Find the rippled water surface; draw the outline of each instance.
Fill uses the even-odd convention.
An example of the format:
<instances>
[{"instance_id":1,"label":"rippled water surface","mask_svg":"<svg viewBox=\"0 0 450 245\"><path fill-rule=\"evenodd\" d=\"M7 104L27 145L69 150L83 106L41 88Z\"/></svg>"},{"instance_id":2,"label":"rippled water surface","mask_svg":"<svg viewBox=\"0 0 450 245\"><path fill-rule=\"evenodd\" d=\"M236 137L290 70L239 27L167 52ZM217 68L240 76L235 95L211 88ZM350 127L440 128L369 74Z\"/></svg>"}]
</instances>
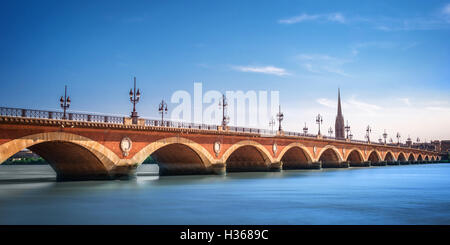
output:
<instances>
[{"instance_id":1,"label":"rippled water surface","mask_svg":"<svg viewBox=\"0 0 450 245\"><path fill-rule=\"evenodd\" d=\"M55 182L55 174L49 166L0 166L0 224L450 224L450 164L429 164L425 165L391 166L381 167L295 171L287 171L275 173L231 173L226 176L175 176L171 177L139 176L136 180L126 181L105 181ZM147 172L155 170L151 165L139 170Z\"/></svg>"}]
</instances>

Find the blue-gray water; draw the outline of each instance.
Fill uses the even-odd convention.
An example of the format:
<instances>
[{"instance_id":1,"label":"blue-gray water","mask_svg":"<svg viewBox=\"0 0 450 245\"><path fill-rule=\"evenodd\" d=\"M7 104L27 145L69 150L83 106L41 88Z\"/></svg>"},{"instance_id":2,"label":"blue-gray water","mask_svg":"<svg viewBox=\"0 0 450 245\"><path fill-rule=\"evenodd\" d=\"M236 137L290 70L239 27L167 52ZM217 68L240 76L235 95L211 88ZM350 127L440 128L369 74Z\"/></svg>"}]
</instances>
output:
<instances>
[{"instance_id":1,"label":"blue-gray water","mask_svg":"<svg viewBox=\"0 0 450 245\"><path fill-rule=\"evenodd\" d=\"M179 176L167 177L139 176L136 180L124 181L54 182L54 172L47 166L0 166L0 224L450 224L450 164L429 164L425 165L393 166L314 171L286 171L278 173L233 173L226 176Z\"/></svg>"}]
</instances>

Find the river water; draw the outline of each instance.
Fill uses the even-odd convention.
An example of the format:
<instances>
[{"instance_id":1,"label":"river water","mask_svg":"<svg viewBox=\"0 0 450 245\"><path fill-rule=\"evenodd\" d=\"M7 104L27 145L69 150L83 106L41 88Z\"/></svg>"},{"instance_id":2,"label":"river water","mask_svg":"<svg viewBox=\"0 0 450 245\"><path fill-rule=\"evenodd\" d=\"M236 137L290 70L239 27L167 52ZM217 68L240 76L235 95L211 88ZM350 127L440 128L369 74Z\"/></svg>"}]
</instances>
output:
<instances>
[{"instance_id":1,"label":"river water","mask_svg":"<svg viewBox=\"0 0 450 245\"><path fill-rule=\"evenodd\" d=\"M429 164L423 165L392 166L363 168L285 171L272 173L230 173L225 176L138 176L134 181L105 181L55 182L55 174L49 166L0 166L0 224L203 224L269 224L273 225L296 224L450 224L450 164ZM146 165L139 169L140 173L155 171L155 165Z\"/></svg>"}]
</instances>

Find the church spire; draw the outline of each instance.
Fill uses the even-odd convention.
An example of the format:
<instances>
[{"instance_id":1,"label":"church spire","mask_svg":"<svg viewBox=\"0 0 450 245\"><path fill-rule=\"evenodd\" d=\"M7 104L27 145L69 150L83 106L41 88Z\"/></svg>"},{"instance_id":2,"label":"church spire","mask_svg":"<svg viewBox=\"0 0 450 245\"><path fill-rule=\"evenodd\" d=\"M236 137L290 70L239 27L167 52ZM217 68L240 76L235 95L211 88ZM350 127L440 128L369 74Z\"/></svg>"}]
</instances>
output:
<instances>
[{"instance_id":1,"label":"church spire","mask_svg":"<svg viewBox=\"0 0 450 245\"><path fill-rule=\"evenodd\" d=\"M337 115L335 125L335 137L338 139L344 139L345 137L345 129L344 120L342 112L341 103L340 92L340 88L338 88L338 104Z\"/></svg>"},{"instance_id":2,"label":"church spire","mask_svg":"<svg viewBox=\"0 0 450 245\"><path fill-rule=\"evenodd\" d=\"M340 88L338 88L338 112L337 110L338 116L340 115L342 116L341 102L340 95Z\"/></svg>"}]
</instances>

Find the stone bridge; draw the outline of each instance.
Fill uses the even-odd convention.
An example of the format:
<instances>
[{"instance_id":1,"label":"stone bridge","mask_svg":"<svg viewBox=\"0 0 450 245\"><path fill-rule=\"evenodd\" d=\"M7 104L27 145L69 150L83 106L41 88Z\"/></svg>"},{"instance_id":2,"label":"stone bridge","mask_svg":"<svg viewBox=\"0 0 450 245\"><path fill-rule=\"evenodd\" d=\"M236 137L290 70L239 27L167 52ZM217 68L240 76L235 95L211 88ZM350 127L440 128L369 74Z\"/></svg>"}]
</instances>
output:
<instances>
[{"instance_id":1,"label":"stone bridge","mask_svg":"<svg viewBox=\"0 0 450 245\"><path fill-rule=\"evenodd\" d=\"M43 157L55 171L59 180L104 179L125 178L134 176L136 168L150 156L158 163L161 175L198 174L223 174L227 172L250 171L276 171L292 169L314 169L338 167L356 167L434 162L440 160L439 153L401 146L345 140L339 140L318 135L303 135L299 133L283 132L269 133L263 130L231 127L211 126L165 122L161 124L156 121L140 119L138 124L132 124L130 118L120 118L115 121L105 116L96 116L76 117L70 114L68 120L63 120L50 113L37 116L26 111L2 113L0 117L0 164L21 150L27 148Z\"/></svg>"}]
</instances>

